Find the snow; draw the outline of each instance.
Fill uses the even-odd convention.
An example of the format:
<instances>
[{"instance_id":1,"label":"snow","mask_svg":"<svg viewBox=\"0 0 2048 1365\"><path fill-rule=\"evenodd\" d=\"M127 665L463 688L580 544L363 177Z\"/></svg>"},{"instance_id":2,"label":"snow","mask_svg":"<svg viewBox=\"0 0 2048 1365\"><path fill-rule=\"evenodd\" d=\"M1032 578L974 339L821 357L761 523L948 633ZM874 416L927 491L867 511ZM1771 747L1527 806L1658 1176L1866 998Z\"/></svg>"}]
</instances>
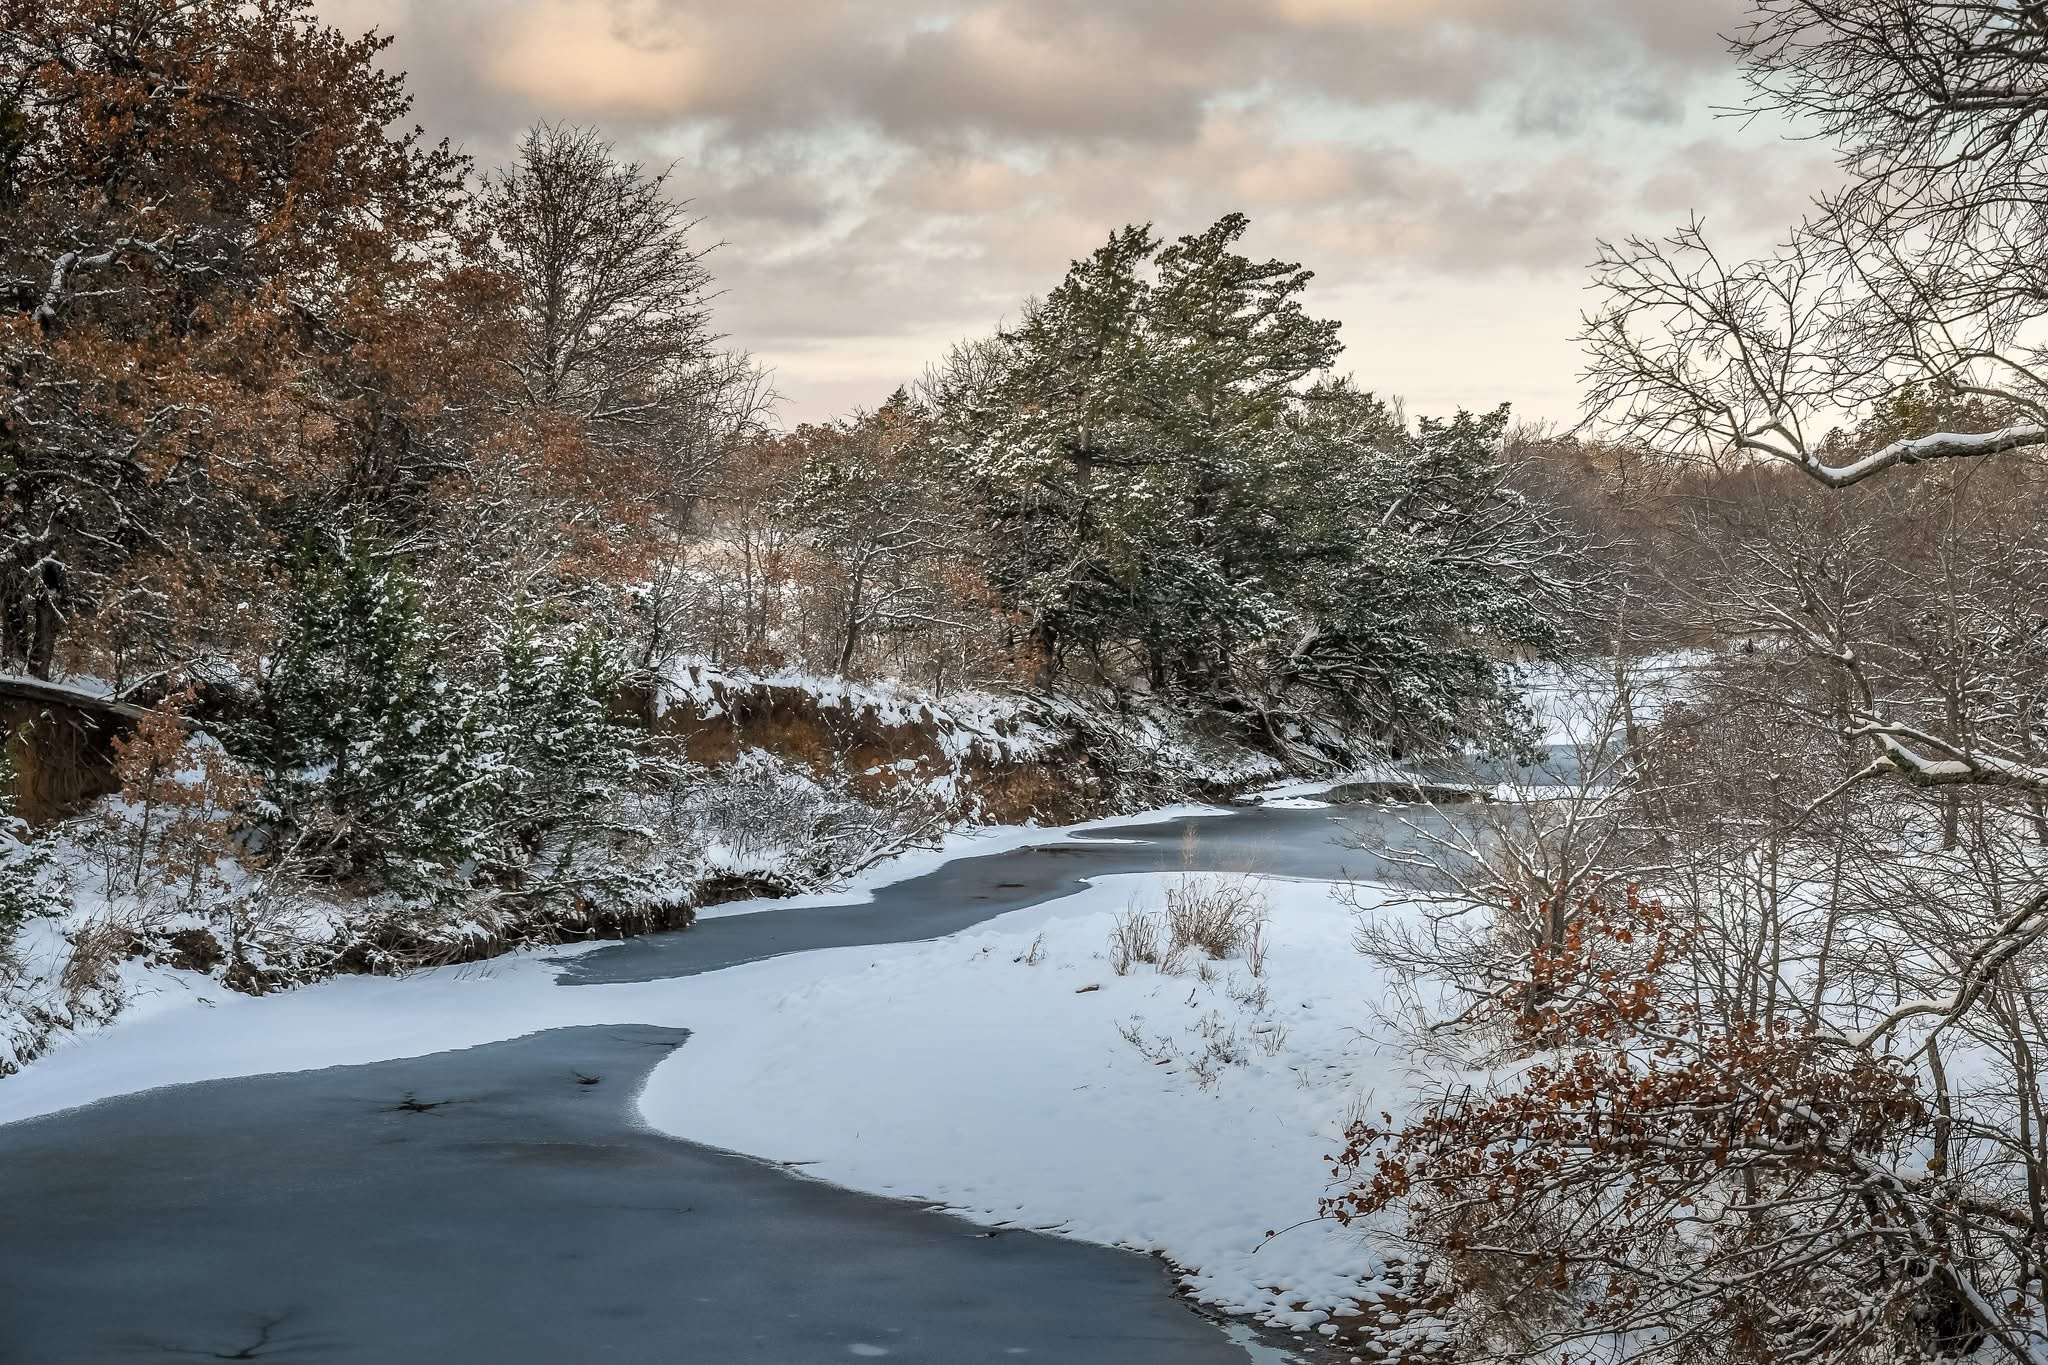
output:
<instances>
[{"instance_id":1,"label":"snow","mask_svg":"<svg viewBox=\"0 0 2048 1365\"><path fill-rule=\"evenodd\" d=\"M1968 459L2042 444L2048 437L2048 428L2032 423L2019 423L1985 433L1939 432L1920 437L1897 440L1859 459L1843 465L1825 465L1801 446L1789 451L1754 439L1763 432L1746 433L1744 444L1790 462L1831 488L1845 487L1895 465L1942 459Z\"/></svg>"},{"instance_id":2,"label":"snow","mask_svg":"<svg viewBox=\"0 0 2048 1365\"><path fill-rule=\"evenodd\" d=\"M1271 945L1262 982L1239 960L1216 963L1207 982L1192 961L1178 975L1143 966L1117 977L1104 950L1119 911L1158 904L1173 873L1105 877L1083 892L932 943L833 956L831 964L786 959L653 1073L640 1102L650 1123L678 1136L777 1162L806 1162L806 1173L869 1192L925 1200L990 1225L1029 1227L1165 1255L1202 1301L1293 1327L1312 1327L1356 1303L1378 1272L1378 1256L1357 1236L1317 1222L1267 1240L1267 1232L1312 1218L1347 1116L1358 1108L1398 1110L1419 1079L1377 1004L1393 995L1351 947L1352 917L1322 881L1256 879L1271 904ZM1238 1061L1209 1061L1212 1038ZM1263 983L1267 1002L1245 999Z\"/></svg>"},{"instance_id":3,"label":"snow","mask_svg":"<svg viewBox=\"0 0 2048 1365\"><path fill-rule=\"evenodd\" d=\"M17 687L55 698L72 697L81 702L92 703L114 700L117 695L112 685L103 679L82 675L54 679L48 679L25 673L0 670L0 688Z\"/></svg>"},{"instance_id":4,"label":"snow","mask_svg":"<svg viewBox=\"0 0 2048 1365\"><path fill-rule=\"evenodd\" d=\"M637 1100L646 1123L661 1131L774 1163L802 1163L802 1177L936 1205L992 1227L1028 1228L1162 1255L1201 1302L1298 1330L1330 1332L1388 1288L1374 1242L1314 1218L1345 1123L1356 1114L1402 1113L1461 1079L1404 1045L1411 1021L1388 1016L1416 996L1353 950L1354 916L1328 881L1253 877L1270 913L1263 971L1255 974L1243 955L1113 971L1107 946L1120 915L1159 907L1185 873L1104 876L1080 891L933 941L799 953L690 978L562 988L553 959L594 948L546 950L393 978L349 978L256 1000L200 975L128 962L117 989L137 1004L94 1036L69 1038L0 1089L0 1124L157 1086L438 1053L572 1025L638 1023L691 1029L690 1041L657 1065ZM1074 840L1115 841L1118 828L1227 810L1197 806L1054 829L1015 827L965 832L867 871L846 890L717 906L707 916L767 913L798 905L863 905L875 890L955 860ZM1538 687L1538 709L1554 741L1583 737L1587 708L1561 674ZM1655 659L1637 695L1650 712L1685 694L1693 660ZM1310 810L1341 777L1268 786L1260 804ZM31 926L21 948L32 965L61 948L51 925ZM1496 799L1537 803L1571 788L1501 784ZM1952 1079L1967 1079L1988 1062L1961 1041L1950 1061ZM1847 1017L1868 1019L1874 1008L1845 999Z\"/></svg>"},{"instance_id":5,"label":"snow","mask_svg":"<svg viewBox=\"0 0 2048 1365\"><path fill-rule=\"evenodd\" d=\"M1555 747L1569 747L1595 740L1605 729L1604 717L1615 702L1617 693L1612 659L1522 666L1515 671L1525 700L1534 713L1541 743ZM1639 720L1653 725L1673 702L1685 700L1693 690L1691 677L1707 665L1711 656L1699 650L1674 650L1631 660L1626 669Z\"/></svg>"},{"instance_id":6,"label":"snow","mask_svg":"<svg viewBox=\"0 0 2048 1365\"><path fill-rule=\"evenodd\" d=\"M1199 1300L1297 1329L1324 1327L1373 1297L1381 1260L1367 1239L1314 1219L1330 1163L1353 1114L1401 1111L1445 1078L1408 1053L1390 1003L1407 997L1353 949L1354 917L1325 881L1255 878L1271 914L1262 975L1241 957L1112 971L1107 944L1121 912L1157 907L1180 873L1104 877L1084 890L931 942L798 953L691 978L561 988L554 960L594 947L539 950L397 978L348 977L261 999L239 994L200 974L128 962L117 991L134 1004L104 1029L69 1037L0 1089L0 1124L164 1085L389 1060L487 1044L555 1027L632 1022L691 1029L690 1042L655 1068L639 1101L647 1122L678 1137L778 1162L804 1162L807 1175L870 1192L931 1202L990 1225L1034 1228L1165 1256ZM1035 844L1114 838L1116 829L1182 815L1227 815L1205 805L1057 828L1013 827L951 833L939 847L896 857L833 892L710 907L706 917L767 913L798 905L864 905L876 890L948 863ZM1271 786L1256 795L1267 806L1311 810L1334 784L1386 775L1361 773ZM844 684L840 703L909 721L908 699ZM948 730L977 740L995 737L1002 702ZM1568 706L1562 677L1539 700L1548 726L1562 734ZM699 705L711 700L702 671L682 674ZM815 679L776 678L820 691Z\"/></svg>"},{"instance_id":7,"label":"snow","mask_svg":"<svg viewBox=\"0 0 2048 1365\"><path fill-rule=\"evenodd\" d=\"M128 960L120 968L118 1017L53 1035L47 1056L0 1082L0 1124L165 1085L392 1060L510 1039L549 1028L592 1023L702 1023L687 1001L643 1000L642 995L687 994L696 984L731 977L733 973L624 987L554 988L555 961L607 946L595 942L522 950L485 961L419 971L400 977L343 977L260 998L243 994L204 974ZM704 919L821 904L855 906L871 902L875 889L927 873L948 861L1032 845L1101 837L1107 831L1164 819L1228 814L1222 807L1185 806L1057 828L1003 827L949 835L940 849L913 851L883 862L837 891L779 899L758 899L705 908ZM90 897L75 916L25 924L12 948L28 967L54 975L65 958L64 928L105 906ZM828 957L813 953L773 961L787 962Z\"/></svg>"}]
</instances>

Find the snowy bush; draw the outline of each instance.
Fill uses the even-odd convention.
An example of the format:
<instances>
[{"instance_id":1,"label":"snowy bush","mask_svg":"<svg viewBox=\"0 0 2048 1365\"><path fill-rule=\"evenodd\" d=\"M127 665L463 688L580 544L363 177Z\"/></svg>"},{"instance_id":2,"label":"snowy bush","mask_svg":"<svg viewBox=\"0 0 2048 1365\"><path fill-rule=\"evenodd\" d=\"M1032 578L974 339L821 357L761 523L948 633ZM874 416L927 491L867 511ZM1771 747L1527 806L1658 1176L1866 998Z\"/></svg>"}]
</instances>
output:
<instances>
[{"instance_id":1,"label":"snowy bush","mask_svg":"<svg viewBox=\"0 0 2048 1365\"><path fill-rule=\"evenodd\" d=\"M815 778L760 750L749 750L734 762L714 771L697 770L671 809L673 839L692 850L704 874L770 878L788 884L819 884L869 864L943 824L938 812L920 808L916 792L900 787L897 805L871 803L856 796L842 780Z\"/></svg>"},{"instance_id":2,"label":"snowy bush","mask_svg":"<svg viewBox=\"0 0 2048 1365\"><path fill-rule=\"evenodd\" d=\"M394 892L408 900L490 898L630 900L647 890L635 874L645 860L648 833L613 816L624 788L656 777L663 760L617 707L627 675L599 628L545 629L533 604L510 600L490 619L452 624L432 619L423 585L395 557L340 538L301 551L280 639L261 681L256 722L243 728L243 741L264 768L264 799L257 808L264 852L287 846L320 876Z\"/></svg>"}]
</instances>

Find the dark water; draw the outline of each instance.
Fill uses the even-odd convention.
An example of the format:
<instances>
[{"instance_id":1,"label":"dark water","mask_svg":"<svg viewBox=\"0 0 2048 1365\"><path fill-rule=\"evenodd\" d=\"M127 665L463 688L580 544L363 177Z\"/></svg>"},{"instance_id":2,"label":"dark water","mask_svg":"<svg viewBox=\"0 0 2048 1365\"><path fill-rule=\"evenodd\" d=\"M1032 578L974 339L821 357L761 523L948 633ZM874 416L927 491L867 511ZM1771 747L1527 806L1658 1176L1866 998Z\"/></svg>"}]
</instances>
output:
<instances>
[{"instance_id":1,"label":"dark water","mask_svg":"<svg viewBox=\"0 0 2048 1365\"><path fill-rule=\"evenodd\" d=\"M1039 1360L1067 1365L1243 1365L1246 1352L1173 1297L1163 1267L1147 1257L1020 1232L998 1235L916 1206L841 1191L785 1171L661 1136L640 1126L631 1097L652 1066L689 1039L687 1029L565 1028L485 1047L387 1063L165 1088L0 1128L0 1362L39 1365L226 1360L382 1365L535 1365L589 1361L687 1365L802 1365L870 1359L940 1365ZM1399 837L1388 813L1356 809L1250 811L1111 831L1118 841L1043 846L963 860L878 892L874 903L733 916L568 959L564 985L680 977L796 950L930 938L1079 888L1082 877L1181 865L1192 826L1192 865L1305 876L1371 875L1381 867L1347 840Z\"/></svg>"},{"instance_id":2,"label":"dark water","mask_svg":"<svg viewBox=\"0 0 2048 1365\"><path fill-rule=\"evenodd\" d=\"M1385 876L1389 870L1379 856L1350 844L1413 843L1400 822L1439 827L1451 817L1418 806L1396 812L1376 807L1334 807L1309 810L1254 808L1105 830L1099 839L1057 843L949 862L927 875L877 889L872 905L795 908L705 920L685 933L647 936L565 960L564 985L644 981L695 974L787 953L817 948L919 941L953 933L997 915L1080 891L1086 878L1180 867L1318 878Z\"/></svg>"}]
</instances>

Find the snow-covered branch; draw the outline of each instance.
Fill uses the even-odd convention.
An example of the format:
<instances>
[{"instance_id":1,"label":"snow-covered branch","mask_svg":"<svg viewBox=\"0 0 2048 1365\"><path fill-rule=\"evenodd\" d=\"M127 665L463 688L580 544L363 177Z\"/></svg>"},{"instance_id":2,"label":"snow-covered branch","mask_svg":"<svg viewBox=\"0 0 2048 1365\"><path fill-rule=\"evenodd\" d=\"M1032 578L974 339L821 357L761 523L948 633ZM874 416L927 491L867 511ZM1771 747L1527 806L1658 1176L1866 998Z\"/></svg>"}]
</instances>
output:
<instances>
[{"instance_id":1,"label":"snow-covered branch","mask_svg":"<svg viewBox=\"0 0 2048 1365\"><path fill-rule=\"evenodd\" d=\"M133 237L122 237L101 250L89 254L76 250L61 253L52 263L47 282L31 315L32 320L46 331L55 325L78 275L110 266L127 253L140 253L168 266L171 262L164 250L165 237L149 241Z\"/></svg>"}]
</instances>

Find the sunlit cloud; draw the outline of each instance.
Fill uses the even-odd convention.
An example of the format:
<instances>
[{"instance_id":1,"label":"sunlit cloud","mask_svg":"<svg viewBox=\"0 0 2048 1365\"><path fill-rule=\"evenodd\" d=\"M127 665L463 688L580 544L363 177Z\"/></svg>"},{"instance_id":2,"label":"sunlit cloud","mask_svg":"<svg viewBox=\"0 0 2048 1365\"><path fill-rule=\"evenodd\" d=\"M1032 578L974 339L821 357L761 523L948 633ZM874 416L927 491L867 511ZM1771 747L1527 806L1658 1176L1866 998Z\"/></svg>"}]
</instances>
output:
<instances>
[{"instance_id":1,"label":"sunlit cloud","mask_svg":"<svg viewBox=\"0 0 2048 1365\"><path fill-rule=\"evenodd\" d=\"M1572 410L1578 282L1600 234L1660 230L1695 210L1762 237L1793 217L1829 170L1815 149L1712 118L1709 105L1729 98L1732 73L1721 36L1740 24L1741 0L730 0L319 0L335 23L395 33L394 62L410 71L422 120L488 162L505 155L526 123L542 118L601 124L627 153L666 167L716 239L722 330L776 367L794 419L883 396L951 339L988 330L1121 222L1154 220L1164 232L1193 231L1232 208L1254 217L1252 247L1315 267L1323 308L1344 318L1362 380L1378 388L1482 405L1506 394L1557 418ZM1405 348L1368 344L1391 316L1435 333ZM1515 319L1516 348L1503 356L1476 296Z\"/></svg>"}]
</instances>

